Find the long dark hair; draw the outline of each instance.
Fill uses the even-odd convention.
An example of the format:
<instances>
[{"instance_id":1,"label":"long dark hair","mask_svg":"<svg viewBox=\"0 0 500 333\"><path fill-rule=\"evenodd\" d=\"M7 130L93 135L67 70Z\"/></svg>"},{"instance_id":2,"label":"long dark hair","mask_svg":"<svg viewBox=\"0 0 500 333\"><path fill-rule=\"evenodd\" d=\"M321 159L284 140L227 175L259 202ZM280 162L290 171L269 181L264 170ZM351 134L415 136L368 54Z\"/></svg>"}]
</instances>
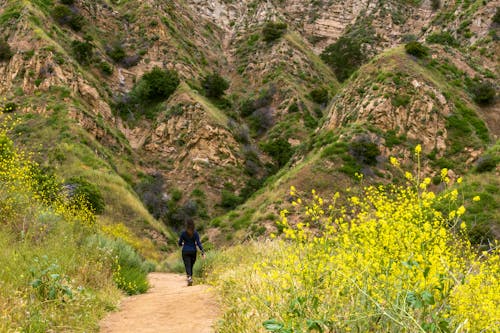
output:
<instances>
[{"instance_id":1,"label":"long dark hair","mask_svg":"<svg viewBox=\"0 0 500 333\"><path fill-rule=\"evenodd\" d=\"M187 234L191 237L194 235L195 229L194 221L190 218L186 220L186 230Z\"/></svg>"}]
</instances>

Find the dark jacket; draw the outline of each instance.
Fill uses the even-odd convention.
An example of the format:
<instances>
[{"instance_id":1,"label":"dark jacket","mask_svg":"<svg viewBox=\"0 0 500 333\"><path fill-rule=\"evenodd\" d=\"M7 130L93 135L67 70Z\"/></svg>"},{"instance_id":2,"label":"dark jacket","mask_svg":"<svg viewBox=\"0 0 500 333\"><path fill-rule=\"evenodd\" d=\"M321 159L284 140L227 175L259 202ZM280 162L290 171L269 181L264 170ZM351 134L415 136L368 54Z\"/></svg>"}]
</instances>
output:
<instances>
[{"instance_id":1,"label":"dark jacket","mask_svg":"<svg viewBox=\"0 0 500 333\"><path fill-rule=\"evenodd\" d=\"M199 234L195 231L192 237L185 231L183 231L180 236L178 243L179 246L183 246L182 251L183 252L195 252L197 251L196 246L196 244L203 254L204 252L202 245L200 241Z\"/></svg>"}]
</instances>

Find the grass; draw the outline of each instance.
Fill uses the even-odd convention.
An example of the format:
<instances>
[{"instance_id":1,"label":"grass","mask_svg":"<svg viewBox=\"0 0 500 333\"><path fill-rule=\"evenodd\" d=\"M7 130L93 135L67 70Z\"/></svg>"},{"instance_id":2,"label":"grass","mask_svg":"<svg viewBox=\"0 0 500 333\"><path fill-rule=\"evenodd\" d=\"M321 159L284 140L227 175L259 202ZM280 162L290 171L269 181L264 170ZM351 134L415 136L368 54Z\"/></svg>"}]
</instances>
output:
<instances>
[{"instance_id":1,"label":"grass","mask_svg":"<svg viewBox=\"0 0 500 333\"><path fill-rule=\"evenodd\" d=\"M0 331L25 331L29 332L66 331L97 331L99 318L114 307L120 295L119 288L130 294L145 292L148 287L145 275L155 266L147 262L129 245L119 237L112 239L105 236L98 230L95 215L83 205L76 205L61 192L62 184L37 175L42 172L30 156L15 148L4 123L0 130L0 245L3 249L0 253L1 277L0 300L1 314Z\"/></svg>"}]
</instances>

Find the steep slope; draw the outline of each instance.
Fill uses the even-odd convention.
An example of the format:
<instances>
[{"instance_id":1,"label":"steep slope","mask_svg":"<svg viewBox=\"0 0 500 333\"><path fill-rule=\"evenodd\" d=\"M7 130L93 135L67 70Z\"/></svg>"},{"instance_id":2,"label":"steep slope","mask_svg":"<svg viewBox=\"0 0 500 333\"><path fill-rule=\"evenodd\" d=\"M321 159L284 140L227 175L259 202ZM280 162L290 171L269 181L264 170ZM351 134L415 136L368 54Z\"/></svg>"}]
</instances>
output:
<instances>
[{"instance_id":1,"label":"steep slope","mask_svg":"<svg viewBox=\"0 0 500 333\"><path fill-rule=\"evenodd\" d=\"M389 157L395 155L406 168L414 169L413 148L421 143L424 155L422 162L423 174L439 181L441 168L449 168L448 174L453 182L477 167L486 156L498 160L498 152L485 153L486 148L494 142L499 134L496 130L496 124L487 117L482 118L484 110L472 101L473 96L467 89L467 84L473 84L470 78L481 73L470 68L459 70L454 64L466 64L457 50L444 51L440 46L432 48L432 56L422 61L406 53L403 47L388 50L360 69L344 86L334 98L323 126L308 143L302 152L295 155L294 162L283 169L268 181L265 187L235 211L213 222L214 226L228 230L235 229L239 238L255 237L275 230L274 223L281 209L295 210L287 200L290 186L294 186L302 193L309 193L313 188L327 197L337 192L356 191L360 184L357 174L363 175L362 184L396 181L402 176L398 170L390 166ZM471 223L484 232L481 237L497 237L498 217L491 220L483 219ZM476 193L484 192L491 205L484 213L492 217L500 202L499 197L485 192L484 183L475 183ZM483 175L483 179L492 180L498 172L493 166L491 176ZM460 77L460 84L452 80L450 76ZM470 175L476 182L479 177Z\"/></svg>"}]
</instances>

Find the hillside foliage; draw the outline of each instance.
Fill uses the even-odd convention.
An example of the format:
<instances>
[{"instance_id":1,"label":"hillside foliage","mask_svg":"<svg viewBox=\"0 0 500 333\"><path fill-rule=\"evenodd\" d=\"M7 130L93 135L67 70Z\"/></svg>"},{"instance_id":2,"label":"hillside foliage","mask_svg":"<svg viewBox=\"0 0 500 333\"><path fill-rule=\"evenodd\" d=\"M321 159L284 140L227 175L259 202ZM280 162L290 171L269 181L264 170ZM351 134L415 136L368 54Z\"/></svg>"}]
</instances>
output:
<instances>
[{"instance_id":1,"label":"hillside foliage","mask_svg":"<svg viewBox=\"0 0 500 333\"><path fill-rule=\"evenodd\" d=\"M105 312L114 307L120 294L119 289L130 294L145 292L148 288L146 275L154 266L145 262L132 246L119 237L111 237L100 231L100 227L94 212L98 207L89 203L88 191L75 191L68 198L61 183L32 160L32 156L18 149L10 137L11 128L3 124L0 130L0 245L2 249L0 257L2 287L0 291L0 332L22 331L31 332L59 331L63 326L65 331L96 330L98 320ZM90 186L79 179L80 186Z\"/></svg>"}]
</instances>

